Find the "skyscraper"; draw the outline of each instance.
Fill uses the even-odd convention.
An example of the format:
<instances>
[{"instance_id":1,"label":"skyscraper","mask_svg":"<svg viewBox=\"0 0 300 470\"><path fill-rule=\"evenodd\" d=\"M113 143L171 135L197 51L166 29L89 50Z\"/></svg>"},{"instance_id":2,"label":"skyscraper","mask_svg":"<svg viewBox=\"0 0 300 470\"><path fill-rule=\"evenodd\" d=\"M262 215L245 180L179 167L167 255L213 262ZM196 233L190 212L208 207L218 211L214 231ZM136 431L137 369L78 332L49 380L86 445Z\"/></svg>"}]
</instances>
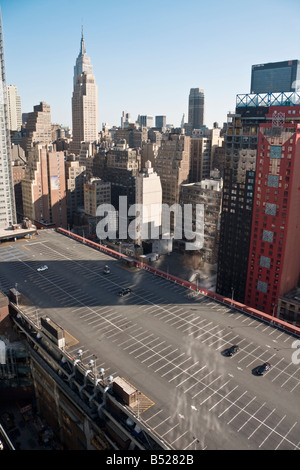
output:
<instances>
[{"instance_id":1,"label":"skyscraper","mask_svg":"<svg viewBox=\"0 0 300 470\"><path fill-rule=\"evenodd\" d=\"M188 117L188 122L190 128L191 126L191 131L194 129L200 129L204 124L204 90L199 88L191 88L189 96Z\"/></svg>"},{"instance_id":2,"label":"skyscraper","mask_svg":"<svg viewBox=\"0 0 300 470\"><path fill-rule=\"evenodd\" d=\"M0 228L5 228L16 222L14 195L12 180L12 176L10 156L10 140L8 124L6 86L5 71L4 50L2 26L2 17L0 11L0 171L1 169L0 178Z\"/></svg>"},{"instance_id":3,"label":"skyscraper","mask_svg":"<svg viewBox=\"0 0 300 470\"><path fill-rule=\"evenodd\" d=\"M224 296L233 297L236 301L244 302L247 277L248 258L250 241L255 177L258 126L264 119L268 108L262 107L248 107L242 108L236 107L236 114L229 113L225 138L224 180L220 231L220 235L216 292Z\"/></svg>"},{"instance_id":4,"label":"skyscraper","mask_svg":"<svg viewBox=\"0 0 300 470\"><path fill-rule=\"evenodd\" d=\"M300 60L289 60L289 61L261 64L252 66L251 83L251 93L270 93L296 91L300 89Z\"/></svg>"},{"instance_id":5,"label":"skyscraper","mask_svg":"<svg viewBox=\"0 0 300 470\"><path fill-rule=\"evenodd\" d=\"M92 143L98 140L98 90L93 73L93 68L89 57L86 52L84 36L82 31L80 50L74 68L73 87L72 106L72 126L73 138L70 150L76 154L80 153L81 142Z\"/></svg>"},{"instance_id":6,"label":"skyscraper","mask_svg":"<svg viewBox=\"0 0 300 470\"><path fill-rule=\"evenodd\" d=\"M52 138L51 115L50 106L44 102L40 102L40 104L35 106L33 112L29 113L28 114L26 126L26 132L25 136L22 140L21 144L27 155L35 144L41 144L48 145L52 143Z\"/></svg>"},{"instance_id":7,"label":"skyscraper","mask_svg":"<svg viewBox=\"0 0 300 470\"><path fill-rule=\"evenodd\" d=\"M155 116L155 127L157 128L161 128L165 129L166 127L166 116L164 115L157 115L159 116Z\"/></svg>"},{"instance_id":8,"label":"skyscraper","mask_svg":"<svg viewBox=\"0 0 300 470\"><path fill-rule=\"evenodd\" d=\"M177 129L171 132L168 132L163 136L154 165L154 169L160 178L162 189L162 203L166 204L170 207L174 204L179 204L181 184L188 183L190 170L190 137L185 135L181 129ZM170 226L171 224L171 231L173 231L175 224L175 220L171 212Z\"/></svg>"},{"instance_id":9,"label":"skyscraper","mask_svg":"<svg viewBox=\"0 0 300 470\"><path fill-rule=\"evenodd\" d=\"M21 99L17 91L17 87L13 85L6 86L7 94L8 117L8 125L10 131L21 131L22 122L21 103Z\"/></svg>"},{"instance_id":10,"label":"skyscraper","mask_svg":"<svg viewBox=\"0 0 300 470\"><path fill-rule=\"evenodd\" d=\"M124 111L122 112L121 121L121 129L123 129L129 125L130 121L130 114L128 112Z\"/></svg>"},{"instance_id":11,"label":"skyscraper","mask_svg":"<svg viewBox=\"0 0 300 470\"><path fill-rule=\"evenodd\" d=\"M247 304L268 314L276 314L279 296L285 294L298 285L300 272L300 248L299 244L300 230L300 151L299 143L300 137L300 106L285 106L281 107L270 107L266 122L259 125L259 133L254 201L246 294L245 299Z\"/></svg>"}]
</instances>

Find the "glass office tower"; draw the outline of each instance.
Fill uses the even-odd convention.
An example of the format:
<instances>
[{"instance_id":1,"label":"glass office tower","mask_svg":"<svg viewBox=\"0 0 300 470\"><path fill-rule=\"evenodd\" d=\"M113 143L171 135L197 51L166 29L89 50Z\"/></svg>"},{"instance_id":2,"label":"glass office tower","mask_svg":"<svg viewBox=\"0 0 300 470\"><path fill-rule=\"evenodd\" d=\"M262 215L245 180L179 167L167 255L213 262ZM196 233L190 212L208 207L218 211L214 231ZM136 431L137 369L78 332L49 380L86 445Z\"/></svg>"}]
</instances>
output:
<instances>
[{"instance_id":1,"label":"glass office tower","mask_svg":"<svg viewBox=\"0 0 300 470\"><path fill-rule=\"evenodd\" d=\"M281 92L296 91L300 89L300 60L290 60L281 62L261 64L252 66L251 85L251 93L272 93Z\"/></svg>"},{"instance_id":2,"label":"glass office tower","mask_svg":"<svg viewBox=\"0 0 300 470\"><path fill-rule=\"evenodd\" d=\"M199 88L191 88L189 96L188 119L188 123L191 127L191 130L196 129L200 129L204 124L204 90Z\"/></svg>"}]
</instances>

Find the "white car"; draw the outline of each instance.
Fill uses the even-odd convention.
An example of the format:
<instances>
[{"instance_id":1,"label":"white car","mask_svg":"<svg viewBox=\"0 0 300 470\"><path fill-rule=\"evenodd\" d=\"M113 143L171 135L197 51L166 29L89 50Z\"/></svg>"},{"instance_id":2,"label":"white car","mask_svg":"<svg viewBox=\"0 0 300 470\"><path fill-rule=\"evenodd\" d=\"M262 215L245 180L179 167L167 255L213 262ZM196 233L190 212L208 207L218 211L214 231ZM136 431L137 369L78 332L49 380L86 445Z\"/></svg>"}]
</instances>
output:
<instances>
[{"instance_id":1,"label":"white car","mask_svg":"<svg viewBox=\"0 0 300 470\"><path fill-rule=\"evenodd\" d=\"M37 267L37 271L44 271L48 269L48 266L44 265L42 266L38 268Z\"/></svg>"}]
</instances>

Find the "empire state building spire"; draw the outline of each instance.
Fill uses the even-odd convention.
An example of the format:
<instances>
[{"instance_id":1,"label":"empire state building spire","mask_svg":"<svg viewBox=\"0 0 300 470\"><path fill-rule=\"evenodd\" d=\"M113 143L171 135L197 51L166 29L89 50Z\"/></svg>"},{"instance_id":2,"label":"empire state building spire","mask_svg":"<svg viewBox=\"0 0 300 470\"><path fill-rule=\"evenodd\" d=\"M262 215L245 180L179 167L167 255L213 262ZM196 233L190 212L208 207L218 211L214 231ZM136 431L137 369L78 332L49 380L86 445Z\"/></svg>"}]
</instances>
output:
<instances>
[{"instance_id":1,"label":"empire state building spire","mask_svg":"<svg viewBox=\"0 0 300 470\"><path fill-rule=\"evenodd\" d=\"M83 25L82 27L81 43L80 52L81 56L82 55L86 54L85 43L84 37L83 34Z\"/></svg>"},{"instance_id":2,"label":"empire state building spire","mask_svg":"<svg viewBox=\"0 0 300 470\"><path fill-rule=\"evenodd\" d=\"M73 138L70 150L79 156L81 146L81 142L90 143L95 143L98 139L98 91L90 59L86 52L84 36L83 35L83 27L82 29L80 50L74 69L73 85L72 108L72 130Z\"/></svg>"},{"instance_id":3,"label":"empire state building spire","mask_svg":"<svg viewBox=\"0 0 300 470\"><path fill-rule=\"evenodd\" d=\"M93 66L91 65L91 61L89 57L86 52L85 41L83 34L83 26L82 28L82 32L80 46L80 51L75 63L74 70L73 85L75 85L76 79L77 76L83 74L81 73L86 72L92 74L93 74Z\"/></svg>"}]
</instances>

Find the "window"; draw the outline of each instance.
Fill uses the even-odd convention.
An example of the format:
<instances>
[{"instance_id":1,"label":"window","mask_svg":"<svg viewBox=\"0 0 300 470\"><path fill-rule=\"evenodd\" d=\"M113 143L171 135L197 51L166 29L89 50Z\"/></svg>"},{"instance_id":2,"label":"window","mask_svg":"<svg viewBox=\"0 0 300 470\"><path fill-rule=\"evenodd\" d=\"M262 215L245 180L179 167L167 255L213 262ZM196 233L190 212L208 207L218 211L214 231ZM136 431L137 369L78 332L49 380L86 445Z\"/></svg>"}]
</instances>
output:
<instances>
[{"instance_id":1,"label":"window","mask_svg":"<svg viewBox=\"0 0 300 470\"><path fill-rule=\"evenodd\" d=\"M281 146L275 145L271 145L270 152L270 158L280 159L281 157Z\"/></svg>"},{"instance_id":2,"label":"window","mask_svg":"<svg viewBox=\"0 0 300 470\"><path fill-rule=\"evenodd\" d=\"M258 281L257 284L257 290L260 292L266 293L267 291L267 283L262 281Z\"/></svg>"},{"instance_id":3,"label":"window","mask_svg":"<svg viewBox=\"0 0 300 470\"><path fill-rule=\"evenodd\" d=\"M261 256L260 259L260 266L268 268L270 268L270 261L271 261L269 257Z\"/></svg>"},{"instance_id":4,"label":"window","mask_svg":"<svg viewBox=\"0 0 300 470\"><path fill-rule=\"evenodd\" d=\"M267 230L263 230L263 234L262 238L264 242L265 241L272 243L273 241L273 232Z\"/></svg>"},{"instance_id":5,"label":"window","mask_svg":"<svg viewBox=\"0 0 300 470\"><path fill-rule=\"evenodd\" d=\"M268 181L267 184L270 188L271 187L277 188L279 183L279 176L277 175L270 175L269 173L268 177Z\"/></svg>"},{"instance_id":6,"label":"window","mask_svg":"<svg viewBox=\"0 0 300 470\"><path fill-rule=\"evenodd\" d=\"M265 213L269 215L276 215L276 204L266 203L265 209Z\"/></svg>"}]
</instances>

